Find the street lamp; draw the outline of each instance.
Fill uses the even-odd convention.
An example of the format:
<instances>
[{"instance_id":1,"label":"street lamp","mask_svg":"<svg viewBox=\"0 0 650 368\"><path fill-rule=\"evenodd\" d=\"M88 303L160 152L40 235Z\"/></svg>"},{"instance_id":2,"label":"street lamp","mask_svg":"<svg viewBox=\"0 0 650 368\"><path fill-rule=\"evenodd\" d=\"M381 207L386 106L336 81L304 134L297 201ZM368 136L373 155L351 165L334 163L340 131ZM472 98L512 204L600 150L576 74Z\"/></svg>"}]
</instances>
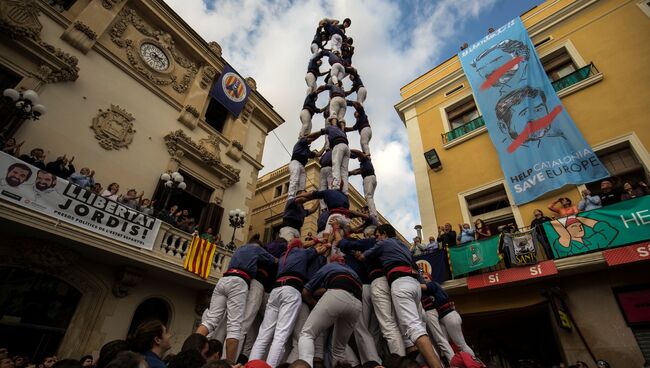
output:
<instances>
[{"instance_id":1,"label":"street lamp","mask_svg":"<svg viewBox=\"0 0 650 368\"><path fill-rule=\"evenodd\" d=\"M170 172L165 172L160 175L160 180L164 182L163 187L167 193L165 199L162 209L163 210L167 208L169 201L171 197L171 193L176 189L181 190L185 190L187 186L182 175L178 172L168 173Z\"/></svg>"},{"instance_id":2,"label":"street lamp","mask_svg":"<svg viewBox=\"0 0 650 368\"><path fill-rule=\"evenodd\" d=\"M245 222L246 212L241 210L237 208L237 209L229 211L229 226L233 228L233 233L231 238L231 242L227 245L230 250L234 249L234 241L235 233L237 228L242 228Z\"/></svg>"},{"instance_id":3,"label":"street lamp","mask_svg":"<svg viewBox=\"0 0 650 368\"><path fill-rule=\"evenodd\" d=\"M12 130L16 122L20 122L26 119L33 120L37 120L47 112L47 110L45 106L39 103L39 97L36 91L31 90L27 90L22 93L12 88L8 88L3 91L4 103L12 105L12 111L9 115L11 119L9 121L0 133L0 142L3 146L7 135Z\"/></svg>"}]
</instances>

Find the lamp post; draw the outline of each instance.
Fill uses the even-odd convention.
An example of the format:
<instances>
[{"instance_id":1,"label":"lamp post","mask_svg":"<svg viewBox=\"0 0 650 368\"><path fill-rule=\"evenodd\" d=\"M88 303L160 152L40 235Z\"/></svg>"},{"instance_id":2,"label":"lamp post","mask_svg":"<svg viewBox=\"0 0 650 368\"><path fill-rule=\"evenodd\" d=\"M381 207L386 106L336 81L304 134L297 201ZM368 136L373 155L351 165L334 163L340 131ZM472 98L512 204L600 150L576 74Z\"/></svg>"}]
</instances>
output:
<instances>
[{"instance_id":1,"label":"lamp post","mask_svg":"<svg viewBox=\"0 0 650 368\"><path fill-rule=\"evenodd\" d=\"M227 245L230 250L234 249L234 241L235 233L237 228L242 228L245 222L246 212L241 210L237 208L237 209L229 211L229 226L233 227L233 233L231 238L231 242Z\"/></svg>"},{"instance_id":2,"label":"lamp post","mask_svg":"<svg viewBox=\"0 0 650 368\"><path fill-rule=\"evenodd\" d=\"M161 174L160 178L164 183L164 189L166 193L165 200L161 209L162 210L166 209L170 200L172 192L176 189L181 190L185 190L187 185L184 181L183 177L180 173L176 172L171 173L167 172Z\"/></svg>"},{"instance_id":3,"label":"lamp post","mask_svg":"<svg viewBox=\"0 0 650 368\"><path fill-rule=\"evenodd\" d=\"M26 119L33 120L37 120L48 111L45 106L39 103L39 97L36 91L31 90L27 90L22 93L12 88L8 88L3 91L4 103L12 104L12 113L11 111L9 122L5 125L0 133L0 144L4 146L7 134L11 132L16 122L22 121Z\"/></svg>"}]
</instances>

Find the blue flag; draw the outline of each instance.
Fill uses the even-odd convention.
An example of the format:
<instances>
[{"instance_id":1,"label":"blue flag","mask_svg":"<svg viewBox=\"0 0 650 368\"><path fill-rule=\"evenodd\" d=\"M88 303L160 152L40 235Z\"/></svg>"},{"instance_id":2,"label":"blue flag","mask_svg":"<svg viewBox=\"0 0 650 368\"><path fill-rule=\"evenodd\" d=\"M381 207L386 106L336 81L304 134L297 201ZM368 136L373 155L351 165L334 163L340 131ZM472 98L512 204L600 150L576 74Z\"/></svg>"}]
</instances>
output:
<instances>
[{"instance_id":1,"label":"blue flag","mask_svg":"<svg viewBox=\"0 0 650 368\"><path fill-rule=\"evenodd\" d=\"M244 79L230 66L226 64L222 73L213 86L209 95L219 102L237 118L246 103L250 90Z\"/></svg>"},{"instance_id":2,"label":"blue flag","mask_svg":"<svg viewBox=\"0 0 650 368\"><path fill-rule=\"evenodd\" d=\"M422 272L431 274L432 280L438 283L442 283L448 279L449 271L447 255L444 249L437 249L415 257L414 260L418 268Z\"/></svg>"},{"instance_id":3,"label":"blue flag","mask_svg":"<svg viewBox=\"0 0 650 368\"><path fill-rule=\"evenodd\" d=\"M472 88L490 137L498 153L502 169L516 204L529 202L545 193L562 187L567 184L579 184L591 182L608 177L609 173L579 132L554 90L537 55L534 47L521 20L516 18L458 54L465 74Z\"/></svg>"}]
</instances>

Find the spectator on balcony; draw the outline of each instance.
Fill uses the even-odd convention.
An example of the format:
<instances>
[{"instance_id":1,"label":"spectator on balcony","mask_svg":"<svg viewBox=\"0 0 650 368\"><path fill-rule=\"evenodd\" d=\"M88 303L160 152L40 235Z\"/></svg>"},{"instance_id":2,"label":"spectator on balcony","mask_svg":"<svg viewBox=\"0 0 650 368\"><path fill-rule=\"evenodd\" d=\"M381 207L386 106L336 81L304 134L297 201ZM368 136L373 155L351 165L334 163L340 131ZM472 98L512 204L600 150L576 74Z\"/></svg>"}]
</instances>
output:
<instances>
[{"instance_id":1,"label":"spectator on balcony","mask_svg":"<svg viewBox=\"0 0 650 368\"><path fill-rule=\"evenodd\" d=\"M443 228L439 228L439 233L438 242L441 247L446 248L456 246L456 232L454 232L450 223L446 223Z\"/></svg>"},{"instance_id":2,"label":"spectator on balcony","mask_svg":"<svg viewBox=\"0 0 650 368\"><path fill-rule=\"evenodd\" d=\"M43 149L39 148L35 148L31 150L29 155L24 154L19 156L20 159L25 162L40 169L45 170L45 163L44 161L46 156Z\"/></svg>"},{"instance_id":3,"label":"spectator on balcony","mask_svg":"<svg viewBox=\"0 0 650 368\"><path fill-rule=\"evenodd\" d=\"M201 238L206 240L210 243L214 243L215 238L213 233L213 229L210 227L208 227L205 232L200 235Z\"/></svg>"},{"instance_id":4,"label":"spectator on balcony","mask_svg":"<svg viewBox=\"0 0 650 368\"><path fill-rule=\"evenodd\" d=\"M144 193L142 190L138 195L136 189L129 189L125 195L120 195L118 198L118 202L130 208L137 210Z\"/></svg>"},{"instance_id":5,"label":"spectator on balcony","mask_svg":"<svg viewBox=\"0 0 650 368\"><path fill-rule=\"evenodd\" d=\"M20 150L22 146L25 142L23 140L21 143L17 144L16 140L13 138L9 138L5 143L3 148L2 151L12 156L16 157L20 156Z\"/></svg>"},{"instance_id":6,"label":"spectator on balcony","mask_svg":"<svg viewBox=\"0 0 650 368\"><path fill-rule=\"evenodd\" d=\"M534 217L534 219L532 220L530 225L531 229L537 227L537 226L541 226L544 222L551 221L552 219L544 215L542 211L538 209L535 209L533 213Z\"/></svg>"},{"instance_id":7,"label":"spectator on balcony","mask_svg":"<svg viewBox=\"0 0 650 368\"><path fill-rule=\"evenodd\" d=\"M164 210L160 211L159 215L158 213L158 218L167 223L174 225L176 224L176 215L178 207L177 205L172 205L168 211Z\"/></svg>"},{"instance_id":8,"label":"spectator on balcony","mask_svg":"<svg viewBox=\"0 0 650 368\"><path fill-rule=\"evenodd\" d=\"M475 230L471 228L469 224L465 223L466 224L458 224L459 228L459 233L457 237L459 244L469 243L475 239Z\"/></svg>"},{"instance_id":9,"label":"spectator on balcony","mask_svg":"<svg viewBox=\"0 0 650 368\"><path fill-rule=\"evenodd\" d=\"M101 196L112 200L117 201L118 200L119 184L118 184L114 182L108 186L108 188L101 193Z\"/></svg>"},{"instance_id":10,"label":"spectator on balcony","mask_svg":"<svg viewBox=\"0 0 650 368\"><path fill-rule=\"evenodd\" d=\"M633 186L630 181L626 181L623 186L623 192L621 196L621 200L623 201L643 196L648 194L648 187L646 183L642 181L639 181L636 186Z\"/></svg>"},{"instance_id":11,"label":"spectator on balcony","mask_svg":"<svg viewBox=\"0 0 650 368\"><path fill-rule=\"evenodd\" d=\"M422 243L420 236L416 236L413 240L413 244L409 247L413 256L417 256L421 255L424 251L425 247Z\"/></svg>"},{"instance_id":12,"label":"spectator on balcony","mask_svg":"<svg viewBox=\"0 0 650 368\"><path fill-rule=\"evenodd\" d=\"M431 252L431 251L439 249L439 245L438 242L434 236L430 236L428 240L429 240L429 242L426 246L426 252Z\"/></svg>"},{"instance_id":13,"label":"spectator on balcony","mask_svg":"<svg viewBox=\"0 0 650 368\"><path fill-rule=\"evenodd\" d=\"M92 192L98 195L101 195L102 191L103 193L103 188L101 184L96 182L92 187Z\"/></svg>"},{"instance_id":14,"label":"spectator on balcony","mask_svg":"<svg viewBox=\"0 0 650 368\"><path fill-rule=\"evenodd\" d=\"M583 198L579 202L577 207L580 212L594 210L592 209L597 209L602 207L600 198L597 194L592 196L590 190L584 189L581 193Z\"/></svg>"},{"instance_id":15,"label":"spectator on balcony","mask_svg":"<svg viewBox=\"0 0 650 368\"><path fill-rule=\"evenodd\" d=\"M95 186L95 182L94 177L95 171L85 167L78 172L79 173L75 172L70 175L68 179L72 183L85 189L91 189Z\"/></svg>"},{"instance_id":16,"label":"spectator on balcony","mask_svg":"<svg viewBox=\"0 0 650 368\"><path fill-rule=\"evenodd\" d=\"M69 176L76 171L73 165L74 156L68 160L67 155L59 156L55 161L49 162L46 166L46 170L51 173L59 177L67 180Z\"/></svg>"},{"instance_id":17,"label":"spectator on balcony","mask_svg":"<svg viewBox=\"0 0 650 368\"><path fill-rule=\"evenodd\" d=\"M602 206L607 206L616 203L620 202L622 193L620 189L614 186L611 180L603 180L600 185L601 191L599 195L601 202Z\"/></svg>"},{"instance_id":18,"label":"spectator on balcony","mask_svg":"<svg viewBox=\"0 0 650 368\"><path fill-rule=\"evenodd\" d=\"M475 221L475 225L476 233L475 231L476 240L481 240L487 238L488 238L493 235L492 234L490 228L486 225L482 219L478 219Z\"/></svg>"},{"instance_id":19,"label":"spectator on balcony","mask_svg":"<svg viewBox=\"0 0 650 368\"><path fill-rule=\"evenodd\" d=\"M144 198L140 203L138 207L138 210L143 213L149 216L153 216L154 214L154 205L155 201L153 201L147 198Z\"/></svg>"},{"instance_id":20,"label":"spectator on balcony","mask_svg":"<svg viewBox=\"0 0 650 368\"><path fill-rule=\"evenodd\" d=\"M195 231L196 225L195 219L193 217L189 217L177 224L177 227L181 230L189 233L193 233Z\"/></svg>"},{"instance_id":21,"label":"spectator on balcony","mask_svg":"<svg viewBox=\"0 0 650 368\"><path fill-rule=\"evenodd\" d=\"M557 214L561 217L564 217L577 214L579 211L577 207L572 205L571 199L565 197L561 197L548 206L548 209ZM560 207L556 206L560 203Z\"/></svg>"}]
</instances>

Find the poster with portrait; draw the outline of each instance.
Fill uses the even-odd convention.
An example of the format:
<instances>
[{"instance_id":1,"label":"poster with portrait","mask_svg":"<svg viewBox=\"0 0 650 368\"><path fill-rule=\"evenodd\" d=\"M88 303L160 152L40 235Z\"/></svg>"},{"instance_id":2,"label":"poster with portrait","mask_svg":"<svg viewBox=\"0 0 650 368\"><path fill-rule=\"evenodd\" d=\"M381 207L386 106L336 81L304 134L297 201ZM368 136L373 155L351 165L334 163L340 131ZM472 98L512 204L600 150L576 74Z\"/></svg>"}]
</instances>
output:
<instances>
[{"instance_id":1,"label":"poster with portrait","mask_svg":"<svg viewBox=\"0 0 650 368\"><path fill-rule=\"evenodd\" d=\"M161 222L157 219L92 192L4 153L0 153L0 200L10 202L25 208L45 214L56 219L114 239L132 246L152 250Z\"/></svg>"},{"instance_id":2,"label":"poster with portrait","mask_svg":"<svg viewBox=\"0 0 650 368\"><path fill-rule=\"evenodd\" d=\"M530 229L532 230L509 233L503 233L503 247L508 249L508 254L510 258L511 265L516 266L524 266L538 263L537 248L538 250L537 238L535 235L536 229Z\"/></svg>"},{"instance_id":3,"label":"poster with portrait","mask_svg":"<svg viewBox=\"0 0 650 368\"><path fill-rule=\"evenodd\" d=\"M472 88L476 102L482 114L490 137L498 153L503 172L516 204L527 203L544 194L568 184L579 184L591 182L608 177L609 173L580 133L555 92L521 20L517 17L458 54L465 74Z\"/></svg>"}]
</instances>

